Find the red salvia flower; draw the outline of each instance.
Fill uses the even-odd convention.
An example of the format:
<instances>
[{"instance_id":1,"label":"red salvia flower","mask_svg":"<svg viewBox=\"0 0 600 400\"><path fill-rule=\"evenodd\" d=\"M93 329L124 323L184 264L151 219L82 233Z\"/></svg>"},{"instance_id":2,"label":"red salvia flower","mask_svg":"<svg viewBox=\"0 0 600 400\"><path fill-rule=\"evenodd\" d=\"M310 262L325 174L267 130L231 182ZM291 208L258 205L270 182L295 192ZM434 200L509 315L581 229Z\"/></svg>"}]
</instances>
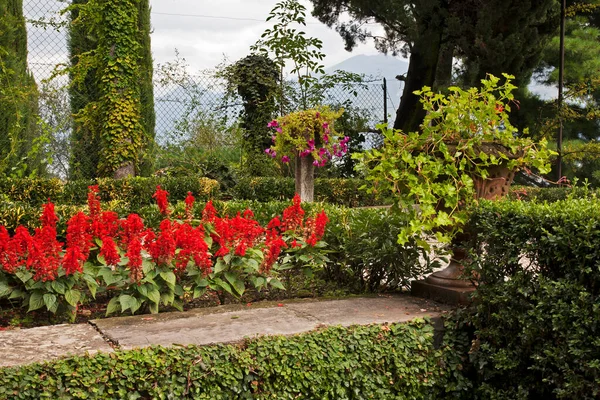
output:
<instances>
[{"instance_id":1,"label":"red salvia flower","mask_svg":"<svg viewBox=\"0 0 600 400\"><path fill-rule=\"evenodd\" d=\"M323 209L322 212L318 214L315 219L311 219L307 220L306 243L312 247L314 247L317 242L321 240L324 234L326 225L329 220Z\"/></svg>"},{"instance_id":2,"label":"red salvia flower","mask_svg":"<svg viewBox=\"0 0 600 400\"><path fill-rule=\"evenodd\" d=\"M124 247L127 247L130 240L134 237L138 237L144 232L145 228L143 221L139 215L133 213L128 216L126 220L119 221L121 229L121 240Z\"/></svg>"},{"instance_id":3,"label":"red salvia flower","mask_svg":"<svg viewBox=\"0 0 600 400\"><path fill-rule=\"evenodd\" d=\"M176 246L174 235L174 228L170 220L166 219L160 223L160 232L156 239L151 243L147 243L148 250L154 261L158 264L166 265L170 264L175 254Z\"/></svg>"},{"instance_id":4,"label":"red salvia flower","mask_svg":"<svg viewBox=\"0 0 600 400\"><path fill-rule=\"evenodd\" d=\"M94 238L102 238L108 236L112 237L116 237L119 229L119 222L118 213L111 211L105 211L93 218L91 223L91 227L92 233Z\"/></svg>"},{"instance_id":5,"label":"red salvia flower","mask_svg":"<svg viewBox=\"0 0 600 400\"><path fill-rule=\"evenodd\" d=\"M67 248L72 247L78 247L82 256L82 262L88 259L90 249L93 245L91 231L91 226L89 218L83 212L79 212L72 217L71 217L67 223L66 237L67 239Z\"/></svg>"},{"instance_id":6,"label":"red salvia flower","mask_svg":"<svg viewBox=\"0 0 600 400\"><path fill-rule=\"evenodd\" d=\"M63 244L57 241L56 236L56 229L49 225L44 225L41 229L37 229L28 249L27 267L35 271L33 280L52 281L57 277L59 267L62 260L60 255Z\"/></svg>"},{"instance_id":7,"label":"red salvia flower","mask_svg":"<svg viewBox=\"0 0 600 400\"><path fill-rule=\"evenodd\" d=\"M142 246L140 241L138 237L134 236L135 237L130 238L127 249L126 256L129 260L128 265L130 272L130 278L132 282L138 282L142 279L143 275L142 266L142 258L141 254Z\"/></svg>"},{"instance_id":8,"label":"red salvia flower","mask_svg":"<svg viewBox=\"0 0 600 400\"><path fill-rule=\"evenodd\" d=\"M191 192L188 192L185 201L186 209L185 207L186 220L191 221L193 214L193 208L195 200L195 199Z\"/></svg>"},{"instance_id":9,"label":"red salvia flower","mask_svg":"<svg viewBox=\"0 0 600 400\"><path fill-rule=\"evenodd\" d=\"M208 246L204 239L204 230L202 226L195 228L186 223L185 223L178 226L175 232L176 242L177 248L181 249L175 257L176 261L176 271L180 273L185 271L190 260L193 258L195 264L206 273L209 273L211 265L210 255L208 252Z\"/></svg>"},{"instance_id":10,"label":"red salvia flower","mask_svg":"<svg viewBox=\"0 0 600 400\"><path fill-rule=\"evenodd\" d=\"M98 196L99 190L98 185L91 185L93 186L88 186L88 190L87 199L89 211L89 216L93 219L100 215L101 209L100 197Z\"/></svg>"},{"instance_id":11,"label":"red salvia flower","mask_svg":"<svg viewBox=\"0 0 600 400\"><path fill-rule=\"evenodd\" d=\"M204 209L202 213L202 217L203 221L208 222L214 222L216 217L216 211L211 200L209 200L206 204Z\"/></svg>"},{"instance_id":12,"label":"red salvia flower","mask_svg":"<svg viewBox=\"0 0 600 400\"><path fill-rule=\"evenodd\" d=\"M118 252L117 247L112 237L108 236L102 237L102 247L100 253L104 258L107 264L107 265L111 265L116 266L121 260L120 256Z\"/></svg>"},{"instance_id":13,"label":"red salvia flower","mask_svg":"<svg viewBox=\"0 0 600 400\"><path fill-rule=\"evenodd\" d=\"M157 204L161 214L162 214L166 216L169 214L168 205L169 207L168 198L169 193L165 190L161 189L160 185L156 186L156 191L152 197L156 199Z\"/></svg>"},{"instance_id":14,"label":"red salvia flower","mask_svg":"<svg viewBox=\"0 0 600 400\"><path fill-rule=\"evenodd\" d=\"M293 199L293 204L289 207L284 210L283 213L282 229L285 233L285 231L294 231L302 227L302 223L304 218L305 213L301 206L300 195L296 194Z\"/></svg>"},{"instance_id":15,"label":"red salvia flower","mask_svg":"<svg viewBox=\"0 0 600 400\"><path fill-rule=\"evenodd\" d=\"M56 228L56 224L58 220L58 219L55 213L55 208L53 203L49 201L45 204L43 206L43 211L41 217L42 227L48 226L54 228Z\"/></svg>"}]
</instances>

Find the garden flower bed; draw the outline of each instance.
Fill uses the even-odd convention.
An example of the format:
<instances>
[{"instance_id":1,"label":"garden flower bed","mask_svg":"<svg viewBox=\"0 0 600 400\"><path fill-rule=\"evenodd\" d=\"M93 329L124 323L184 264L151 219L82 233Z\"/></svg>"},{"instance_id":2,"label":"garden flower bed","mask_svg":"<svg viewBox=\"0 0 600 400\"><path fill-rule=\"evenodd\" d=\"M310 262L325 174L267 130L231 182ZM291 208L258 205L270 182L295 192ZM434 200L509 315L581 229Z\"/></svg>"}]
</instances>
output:
<instances>
[{"instance_id":1,"label":"garden flower bed","mask_svg":"<svg viewBox=\"0 0 600 400\"><path fill-rule=\"evenodd\" d=\"M326 261L321 241L328 219L324 211L312 216L306 215L298 198L278 216L273 217L266 226L259 225L250 209L231 217L218 215L211 201L206 204L199 219L193 215L194 198L190 192L185 201L185 214L181 220L173 217L166 191L158 187L154 196L163 219L157 229L147 227L140 215L132 214L120 219L115 212L102 209L96 186L90 186L87 212L79 211L67 221L65 244L59 241L57 233L57 219L53 202L44 203L39 227L32 234L23 226L17 227L12 235L0 225L0 298L13 304L21 302L29 312L44 309L52 313L66 314L75 320L82 305L90 306L85 314L95 314L104 307L93 304L95 298L105 302L107 315L116 312L158 312L160 307L171 307L182 310L185 304L202 297L211 304L223 303L227 297L241 299L250 287L255 294L267 289L285 289L276 275L278 271L291 270L298 267L308 268L320 266Z\"/></svg>"}]
</instances>

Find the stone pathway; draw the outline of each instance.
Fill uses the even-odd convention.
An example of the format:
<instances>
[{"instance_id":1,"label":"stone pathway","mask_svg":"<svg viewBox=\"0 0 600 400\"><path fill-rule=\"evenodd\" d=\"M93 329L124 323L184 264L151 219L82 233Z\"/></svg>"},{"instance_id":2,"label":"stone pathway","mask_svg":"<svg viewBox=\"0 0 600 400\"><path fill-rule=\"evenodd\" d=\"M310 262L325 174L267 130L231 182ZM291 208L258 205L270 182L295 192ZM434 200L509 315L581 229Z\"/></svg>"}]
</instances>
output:
<instances>
[{"instance_id":1,"label":"stone pathway","mask_svg":"<svg viewBox=\"0 0 600 400\"><path fill-rule=\"evenodd\" d=\"M0 367L13 366L51 360L70 355L81 355L100 351L109 352L114 348L130 349L155 345L169 346L174 345L201 345L236 342L245 338L263 335L290 335L310 331L321 326L405 322L415 318L428 316L435 318L448 311L449 307L427 300L403 295L397 296L363 297L338 300L291 300L280 303L262 302L249 305L231 305L178 312L92 320L89 324L61 325L0 332Z\"/></svg>"}]
</instances>

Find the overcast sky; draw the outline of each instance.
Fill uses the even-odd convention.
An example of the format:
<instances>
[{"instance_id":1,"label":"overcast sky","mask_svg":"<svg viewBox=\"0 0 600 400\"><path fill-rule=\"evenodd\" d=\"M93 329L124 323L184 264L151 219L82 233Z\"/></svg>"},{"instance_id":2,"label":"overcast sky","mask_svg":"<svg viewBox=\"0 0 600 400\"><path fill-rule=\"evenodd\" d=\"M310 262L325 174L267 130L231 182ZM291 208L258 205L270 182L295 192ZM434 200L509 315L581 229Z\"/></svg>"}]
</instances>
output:
<instances>
[{"instance_id":1,"label":"overcast sky","mask_svg":"<svg viewBox=\"0 0 600 400\"><path fill-rule=\"evenodd\" d=\"M153 33L151 37L154 63L163 63L175 59L175 48L190 66L191 72L216 67L226 56L232 63L249 54L249 47L257 41L266 28L272 26L273 22L264 22L269 13L278 0L151 0ZM361 45L351 53L345 52L342 40L334 30L329 28L310 15L311 5L308 0L300 0L307 8L307 26L303 29L307 35L319 38L323 41L323 52L327 55L323 62L326 67L334 65L354 55L361 54L378 54L371 43ZM64 33L59 34L29 26L29 43L30 59L33 63L56 62L66 59L67 51ZM66 3L56 0L24 0L24 11L27 18L36 19L44 16L48 17L63 7ZM37 65L32 65L34 71Z\"/></svg>"}]
</instances>

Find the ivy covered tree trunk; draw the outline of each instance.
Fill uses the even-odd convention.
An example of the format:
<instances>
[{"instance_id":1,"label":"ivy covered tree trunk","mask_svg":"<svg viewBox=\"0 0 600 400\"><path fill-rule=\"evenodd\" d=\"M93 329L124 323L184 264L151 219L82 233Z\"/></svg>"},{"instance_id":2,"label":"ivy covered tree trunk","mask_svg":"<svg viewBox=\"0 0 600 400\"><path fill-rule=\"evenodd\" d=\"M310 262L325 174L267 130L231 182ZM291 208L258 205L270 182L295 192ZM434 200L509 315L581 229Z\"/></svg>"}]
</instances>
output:
<instances>
[{"instance_id":1,"label":"ivy covered tree trunk","mask_svg":"<svg viewBox=\"0 0 600 400\"><path fill-rule=\"evenodd\" d=\"M44 172L41 160L42 151L36 143L36 139L40 137L41 131L37 125L38 103L38 97L37 86L33 77L28 71L27 60L27 35L22 0L2 0L0 4L0 174L5 174L17 171L24 176L33 173L39 174Z\"/></svg>"},{"instance_id":2,"label":"ivy covered tree trunk","mask_svg":"<svg viewBox=\"0 0 600 400\"><path fill-rule=\"evenodd\" d=\"M314 159L311 154L305 157L296 156L295 167L295 190L303 202L314 202L314 167L313 163Z\"/></svg>"},{"instance_id":3,"label":"ivy covered tree trunk","mask_svg":"<svg viewBox=\"0 0 600 400\"><path fill-rule=\"evenodd\" d=\"M69 40L72 64L71 69L71 101L75 118L73 133L74 146L70 174L72 178L84 178L107 177L121 178L151 171L151 156L145 157L146 150L153 145L155 119L152 86L152 64L149 35L150 31L148 0L75 0L71 9L71 22Z\"/></svg>"}]
</instances>

